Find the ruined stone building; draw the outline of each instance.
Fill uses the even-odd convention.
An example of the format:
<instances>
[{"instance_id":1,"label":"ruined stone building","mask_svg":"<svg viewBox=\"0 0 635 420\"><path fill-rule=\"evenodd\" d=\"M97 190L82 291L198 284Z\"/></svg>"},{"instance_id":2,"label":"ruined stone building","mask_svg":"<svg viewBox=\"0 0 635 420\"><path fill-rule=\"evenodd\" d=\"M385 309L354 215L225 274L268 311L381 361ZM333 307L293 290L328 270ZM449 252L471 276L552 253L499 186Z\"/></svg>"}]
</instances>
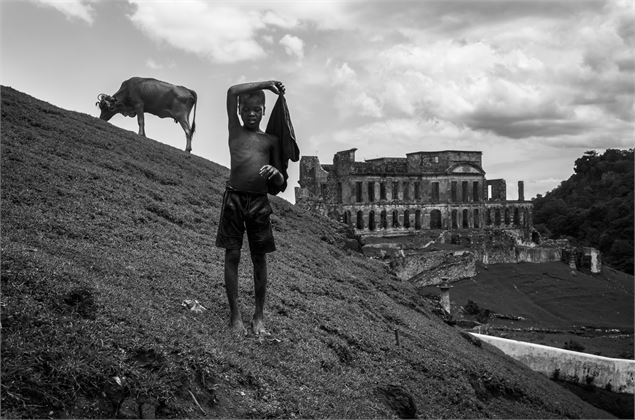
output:
<instances>
[{"instance_id":1,"label":"ruined stone building","mask_svg":"<svg viewBox=\"0 0 635 420\"><path fill-rule=\"evenodd\" d=\"M355 162L355 148L336 153L332 164L321 164L316 156L302 156L300 163L300 186L295 189L296 205L351 225L357 233L364 235L387 236L438 230L480 230L490 227L529 230L532 226L532 202L524 200L523 181L518 181L518 200L512 201L507 200L505 179L486 180L482 164L482 153L478 151L441 151L408 153L405 158L379 158Z\"/></svg>"}]
</instances>

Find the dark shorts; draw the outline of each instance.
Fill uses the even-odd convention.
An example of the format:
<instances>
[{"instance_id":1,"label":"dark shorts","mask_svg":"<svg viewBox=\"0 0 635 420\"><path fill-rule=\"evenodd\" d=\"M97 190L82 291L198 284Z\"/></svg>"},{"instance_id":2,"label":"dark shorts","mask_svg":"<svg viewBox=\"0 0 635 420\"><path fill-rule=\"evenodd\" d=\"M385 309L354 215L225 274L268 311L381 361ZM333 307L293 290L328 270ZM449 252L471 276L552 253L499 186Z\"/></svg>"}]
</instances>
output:
<instances>
[{"instance_id":1,"label":"dark shorts","mask_svg":"<svg viewBox=\"0 0 635 420\"><path fill-rule=\"evenodd\" d=\"M258 194L227 189L224 194L216 241L216 246L228 249L241 249L245 230L246 229L251 253L268 253L276 250L270 218L272 211L267 194Z\"/></svg>"}]
</instances>

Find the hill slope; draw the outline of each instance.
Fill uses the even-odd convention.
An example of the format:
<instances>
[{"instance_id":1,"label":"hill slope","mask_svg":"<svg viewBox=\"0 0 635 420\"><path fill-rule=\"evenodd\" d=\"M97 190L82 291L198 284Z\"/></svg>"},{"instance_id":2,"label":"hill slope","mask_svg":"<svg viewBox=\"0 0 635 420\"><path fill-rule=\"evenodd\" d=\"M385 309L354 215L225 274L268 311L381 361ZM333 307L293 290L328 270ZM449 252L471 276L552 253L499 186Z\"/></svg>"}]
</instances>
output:
<instances>
[{"instance_id":1,"label":"hill slope","mask_svg":"<svg viewBox=\"0 0 635 420\"><path fill-rule=\"evenodd\" d=\"M606 267L601 274L592 274L579 271L573 276L568 265L560 262L553 262L542 264L508 264L492 265L486 270L481 270L475 278L462 281L454 285L453 294L458 302L467 303L467 299L483 303L496 312L521 316L526 319L526 323L536 328L558 328L563 329L584 326L590 328L613 328L632 332L634 311L633 304L633 277ZM498 292L497 298L492 298Z\"/></svg>"},{"instance_id":2,"label":"hill slope","mask_svg":"<svg viewBox=\"0 0 635 420\"><path fill-rule=\"evenodd\" d=\"M457 318L480 318L466 315L459 307L467 308L470 300L482 310L486 309L498 314L504 314L509 317L490 317L486 320L490 327L489 334L563 348L572 340L582 345L586 353L599 354L608 357L633 358L633 321L634 317L633 298L633 276L606 267L598 274L577 270L573 276L568 265L559 261L540 264L520 263L477 266L477 276L452 283L451 296L453 312ZM421 288L421 293L437 295L439 290L435 287Z\"/></svg>"},{"instance_id":3,"label":"hill slope","mask_svg":"<svg viewBox=\"0 0 635 420\"><path fill-rule=\"evenodd\" d=\"M434 316L430 302L420 298L413 286L395 279L382 264L345 249L346 233L337 223L301 211L283 200L274 199L274 229L279 250L269 258L270 284L265 315L273 338L235 337L226 330L227 314L222 272L223 252L213 246L226 168L118 128L87 115L66 111L3 86L2 91L2 417L323 417L543 418L566 417L609 417L545 378L526 369L487 345L470 341ZM248 254L244 253L240 274L243 314L251 315L253 294ZM198 299L208 310L198 315L180 306L183 299Z\"/></svg>"}]
</instances>

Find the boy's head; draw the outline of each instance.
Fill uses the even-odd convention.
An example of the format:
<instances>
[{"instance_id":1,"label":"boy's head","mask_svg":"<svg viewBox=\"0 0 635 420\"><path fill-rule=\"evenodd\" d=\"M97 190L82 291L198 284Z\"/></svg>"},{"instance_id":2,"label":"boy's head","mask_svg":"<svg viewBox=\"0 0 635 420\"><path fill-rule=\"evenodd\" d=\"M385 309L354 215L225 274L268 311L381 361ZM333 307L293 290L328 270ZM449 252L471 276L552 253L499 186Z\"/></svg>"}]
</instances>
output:
<instances>
[{"instance_id":1,"label":"boy's head","mask_svg":"<svg viewBox=\"0 0 635 420\"><path fill-rule=\"evenodd\" d=\"M265 106L265 95L264 91L260 90L258 91L241 94L238 99L239 105L239 114L243 122L243 124L246 128L257 129L264 114Z\"/></svg>"}]
</instances>

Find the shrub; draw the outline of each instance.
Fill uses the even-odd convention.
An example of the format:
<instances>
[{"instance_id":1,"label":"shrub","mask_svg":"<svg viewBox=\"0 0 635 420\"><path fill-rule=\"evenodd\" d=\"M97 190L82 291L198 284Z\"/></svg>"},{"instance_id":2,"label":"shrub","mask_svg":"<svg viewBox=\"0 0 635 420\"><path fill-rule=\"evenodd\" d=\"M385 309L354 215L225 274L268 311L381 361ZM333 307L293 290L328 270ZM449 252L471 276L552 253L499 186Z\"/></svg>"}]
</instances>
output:
<instances>
[{"instance_id":1,"label":"shrub","mask_svg":"<svg viewBox=\"0 0 635 420\"><path fill-rule=\"evenodd\" d=\"M564 347L562 348L569 350L581 352L584 351L585 347L578 342L574 340L569 340L564 343Z\"/></svg>"}]
</instances>

